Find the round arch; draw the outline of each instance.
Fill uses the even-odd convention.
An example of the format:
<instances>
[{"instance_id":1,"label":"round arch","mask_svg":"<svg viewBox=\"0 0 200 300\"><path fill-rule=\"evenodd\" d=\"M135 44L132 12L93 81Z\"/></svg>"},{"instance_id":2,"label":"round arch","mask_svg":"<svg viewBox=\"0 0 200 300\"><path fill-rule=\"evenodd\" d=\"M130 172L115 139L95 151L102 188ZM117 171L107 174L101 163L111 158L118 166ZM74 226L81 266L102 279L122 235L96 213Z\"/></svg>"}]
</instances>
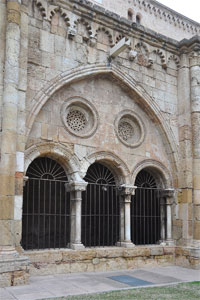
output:
<instances>
[{"instance_id":1,"label":"round arch","mask_svg":"<svg viewBox=\"0 0 200 300\"><path fill-rule=\"evenodd\" d=\"M58 90L65 85L100 74L110 74L114 80L118 81L123 88L128 89L130 93L139 104L141 106L142 106L150 118L156 123L162 134L166 140L166 144L169 149L167 149L168 153L171 153L171 162L175 167L176 172L178 168L178 152L175 138L168 124L164 118L158 106L153 98L148 94L146 90L129 75L121 70L113 64L108 65L104 64L92 64L79 67L66 71L59 75L51 81L32 99L30 106L30 111L27 120L27 128L26 137L28 137L31 129L33 125L35 119L41 109L52 95Z\"/></svg>"},{"instance_id":2,"label":"round arch","mask_svg":"<svg viewBox=\"0 0 200 300\"><path fill-rule=\"evenodd\" d=\"M114 176L117 184L126 184L130 183L130 171L127 165L116 155L111 152L101 151L102 152L97 152L90 154L87 158L88 163L85 166L84 173L86 174L89 167L91 165L96 162L102 163L103 164L110 169Z\"/></svg>"},{"instance_id":3,"label":"round arch","mask_svg":"<svg viewBox=\"0 0 200 300\"><path fill-rule=\"evenodd\" d=\"M173 184L172 176L168 170L162 163L155 160L144 160L142 161L136 165L131 174L132 174L132 182L135 182L137 176L140 171L145 170L149 171L152 174L156 181L158 186L161 188L171 188Z\"/></svg>"},{"instance_id":4,"label":"round arch","mask_svg":"<svg viewBox=\"0 0 200 300\"><path fill-rule=\"evenodd\" d=\"M80 165L78 160L76 157L68 147L61 145L57 143L49 142L51 143L42 143L34 145L27 149L26 148L25 155L25 167L24 172L25 174L27 170L32 161L37 158L42 156L46 156L55 160L63 167L67 175L69 180L72 179L79 177L79 175Z\"/></svg>"}]
</instances>

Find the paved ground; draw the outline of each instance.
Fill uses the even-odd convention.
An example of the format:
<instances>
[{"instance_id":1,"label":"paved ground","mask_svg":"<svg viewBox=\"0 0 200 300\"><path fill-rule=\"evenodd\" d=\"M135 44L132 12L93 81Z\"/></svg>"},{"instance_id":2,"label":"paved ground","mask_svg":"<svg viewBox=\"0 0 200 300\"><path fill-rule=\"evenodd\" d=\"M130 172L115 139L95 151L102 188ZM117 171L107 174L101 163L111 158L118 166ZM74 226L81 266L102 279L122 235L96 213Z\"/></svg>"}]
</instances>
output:
<instances>
[{"instance_id":1,"label":"paved ground","mask_svg":"<svg viewBox=\"0 0 200 300\"><path fill-rule=\"evenodd\" d=\"M167 267L157 267L144 269L122 270L109 272L91 273L74 273L72 274L30 277L30 285L4 288L0 288L0 300L32 300L50 298L63 297L61 296L75 295L99 292L123 289L126 289L132 287L139 287L170 284L179 282L200 281L200 271L173 266Z\"/></svg>"}]
</instances>

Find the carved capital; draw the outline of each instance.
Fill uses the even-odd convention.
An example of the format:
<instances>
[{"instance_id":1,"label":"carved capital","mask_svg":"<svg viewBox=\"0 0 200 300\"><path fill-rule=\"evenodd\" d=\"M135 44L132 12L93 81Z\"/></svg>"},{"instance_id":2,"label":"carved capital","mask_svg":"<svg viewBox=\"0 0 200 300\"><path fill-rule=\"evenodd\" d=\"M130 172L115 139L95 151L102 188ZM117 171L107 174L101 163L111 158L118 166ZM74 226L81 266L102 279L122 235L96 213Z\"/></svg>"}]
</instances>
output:
<instances>
[{"instance_id":1,"label":"carved capital","mask_svg":"<svg viewBox=\"0 0 200 300\"><path fill-rule=\"evenodd\" d=\"M67 192L81 192L86 190L88 183L84 181L72 181L70 182L65 184L66 193Z\"/></svg>"},{"instance_id":2,"label":"carved capital","mask_svg":"<svg viewBox=\"0 0 200 300\"><path fill-rule=\"evenodd\" d=\"M28 181L29 177L28 176L24 176L23 179L23 186L25 186L27 181Z\"/></svg>"},{"instance_id":3,"label":"carved capital","mask_svg":"<svg viewBox=\"0 0 200 300\"><path fill-rule=\"evenodd\" d=\"M125 197L135 195L135 191L137 187L133 185L129 184L124 184L122 185L121 186L122 190L121 191L121 195Z\"/></svg>"},{"instance_id":4,"label":"carved capital","mask_svg":"<svg viewBox=\"0 0 200 300\"><path fill-rule=\"evenodd\" d=\"M20 25L21 17L20 7L20 3L19 2L15 0L16 1L11 1L7 3L7 19L8 23L14 23L18 25Z\"/></svg>"},{"instance_id":5,"label":"carved capital","mask_svg":"<svg viewBox=\"0 0 200 300\"><path fill-rule=\"evenodd\" d=\"M168 205L172 205L174 201L175 194L175 190L170 188L171 189L167 189L163 191L162 192L162 196L166 198L166 204Z\"/></svg>"}]
</instances>

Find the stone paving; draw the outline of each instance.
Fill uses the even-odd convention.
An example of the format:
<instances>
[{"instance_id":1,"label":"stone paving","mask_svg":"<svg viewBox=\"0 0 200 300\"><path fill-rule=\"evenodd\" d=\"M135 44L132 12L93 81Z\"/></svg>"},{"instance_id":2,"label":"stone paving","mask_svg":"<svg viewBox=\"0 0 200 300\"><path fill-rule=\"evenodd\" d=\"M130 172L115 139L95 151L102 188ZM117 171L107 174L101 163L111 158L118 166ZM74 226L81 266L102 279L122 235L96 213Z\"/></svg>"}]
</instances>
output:
<instances>
[{"instance_id":1,"label":"stone paving","mask_svg":"<svg viewBox=\"0 0 200 300\"><path fill-rule=\"evenodd\" d=\"M0 300L31 300L61 297L64 296L103 292L131 288L133 287L150 286L172 284L180 282L196 281L200 281L200 271L196 270L173 266L167 267L156 267L143 269L125 270L121 270L109 272L89 273L77 273L60 275L38 276L31 276L29 285L10 287L0 289Z\"/></svg>"}]
</instances>

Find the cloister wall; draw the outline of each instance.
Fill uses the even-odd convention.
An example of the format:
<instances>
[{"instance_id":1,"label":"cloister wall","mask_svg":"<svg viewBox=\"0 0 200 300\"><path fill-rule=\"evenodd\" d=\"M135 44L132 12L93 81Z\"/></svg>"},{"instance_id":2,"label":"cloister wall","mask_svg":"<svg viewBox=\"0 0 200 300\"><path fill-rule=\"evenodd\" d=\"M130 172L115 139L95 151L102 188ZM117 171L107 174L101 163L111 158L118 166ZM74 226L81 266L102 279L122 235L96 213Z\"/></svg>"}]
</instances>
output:
<instances>
[{"instance_id":1,"label":"cloister wall","mask_svg":"<svg viewBox=\"0 0 200 300\"><path fill-rule=\"evenodd\" d=\"M88 167L95 161L106 161L121 175L121 183L134 184L134 180L140 167L149 167L162 173L163 188L171 188L175 190L172 206L173 239L179 248L173 248L173 254L169 252L169 264L177 255L179 264L191 265L189 257L195 258L193 265L198 268L199 258L200 223L199 214L199 191L200 187L199 162L199 83L200 79L199 62L200 37L198 25L191 22L196 29L187 30L169 25L167 31L162 31L166 26L166 22L151 14L155 22L144 16L150 12L141 8L143 16L141 23L149 28L134 24L130 21L85 0L44 1L36 0L8 1L0 0L0 38L2 46L0 52L0 102L2 127L0 136L1 154L0 180L1 184L0 231L0 264L4 259L5 252L12 263L3 269L3 273L9 275L3 284L9 285L14 275L19 276L20 283L28 279L28 261L22 255L26 254L21 247L22 221L23 187L26 171L31 161L38 156L48 155L56 158L68 168L72 179L83 179ZM74 105L77 110L83 124L83 131L73 131L77 119L66 120L66 112ZM124 38L130 41L130 45L114 59L110 57L110 49ZM120 133L120 120L124 121L131 120ZM148 252L149 259L159 259L159 255ZM127 142L127 131L133 139ZM168 255L161 248L162 255ZM127 265L127 260L123 258L123 263ZM189 40L182 38L189 38L196 35Z\"/></svg>"}]
</instances>

